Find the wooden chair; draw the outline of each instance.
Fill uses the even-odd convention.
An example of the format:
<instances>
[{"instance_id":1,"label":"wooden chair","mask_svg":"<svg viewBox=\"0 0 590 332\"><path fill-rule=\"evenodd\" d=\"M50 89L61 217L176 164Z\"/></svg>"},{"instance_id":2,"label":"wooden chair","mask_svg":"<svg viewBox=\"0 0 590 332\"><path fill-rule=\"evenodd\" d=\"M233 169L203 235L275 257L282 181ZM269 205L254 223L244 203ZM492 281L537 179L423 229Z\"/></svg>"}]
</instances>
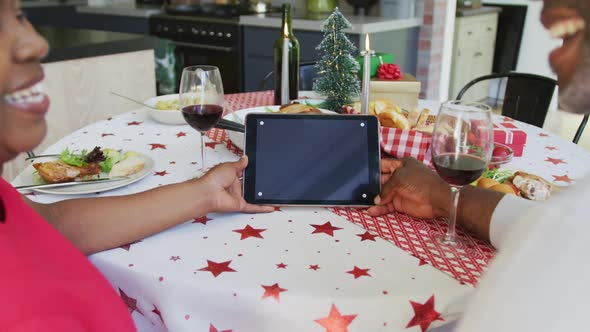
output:
<instances>
[{"instance_id":1,"label":"wooden chair","mask_svg":"<svg viewBox=\"0 0 590 332\"><path fill-rule=\"evenodd\" d=\"M313 89L313 83L317 74L316 62L305 62L300 64L300 68L299 73L300 74L299 81L299 89L304 91ZM270 71L258 85L258 91L272 89L272 84L270 84L274 75L274 71Z\"/></svg>"},{"instance_id":2,"label":"wooden chair","mask_svg":"<svg viewBox=\"0 0 590 332\"><path fill-rule=\"evenodd\" d=\"M475 79L466 84L462 89L457 96L458 100L462 99L469 88L482 81L496 79L507 79L506 87L502 107L502 115L507 116L526 123L534 125L538 127L542 127L546 117L557 82L554 79L538 75L522 73L511 72L509 73L501 73L486 75Z\"/></svg>"}]
</instances>

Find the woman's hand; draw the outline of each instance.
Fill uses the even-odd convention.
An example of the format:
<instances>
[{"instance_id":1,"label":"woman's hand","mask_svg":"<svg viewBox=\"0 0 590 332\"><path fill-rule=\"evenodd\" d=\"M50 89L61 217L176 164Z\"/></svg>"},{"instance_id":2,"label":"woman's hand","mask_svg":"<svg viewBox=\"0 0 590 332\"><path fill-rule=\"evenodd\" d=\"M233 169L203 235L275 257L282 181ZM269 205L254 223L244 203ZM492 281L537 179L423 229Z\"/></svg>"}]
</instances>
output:
<instances>
[{"instance_id":1,"label":"woman's hand","mask_svg":"<svg viewBox=\"0 0 590 332\"><path fill-rule=\"evenodd\" d=\"M368 209L368 214L372 216L378 216L398 211L419 218L430 218L444 216L448 215L448 208L450 205L450 186L435 173L429 169L422 163L412 158L406 158L402 159L383 159L381 163L381 176L382 190L380 194L375 200L376 205Z\"/></svg>"},{"instance_id":2,"label":"woman's hand","mask_svg":"<svg viewBox=\"0 0 590 332\"><path fill-rule=\"evenodd\" d=\"M223 163L216 166L200 179L204 185L204 189L210 199L212 212L235 212L237 211L251 213L257 213L270 212L274 211L274 207L248 204L242 197L242 189L241 178L244 170L249 162L245 154L239 161Z\"/></svg>"}]
</instances>

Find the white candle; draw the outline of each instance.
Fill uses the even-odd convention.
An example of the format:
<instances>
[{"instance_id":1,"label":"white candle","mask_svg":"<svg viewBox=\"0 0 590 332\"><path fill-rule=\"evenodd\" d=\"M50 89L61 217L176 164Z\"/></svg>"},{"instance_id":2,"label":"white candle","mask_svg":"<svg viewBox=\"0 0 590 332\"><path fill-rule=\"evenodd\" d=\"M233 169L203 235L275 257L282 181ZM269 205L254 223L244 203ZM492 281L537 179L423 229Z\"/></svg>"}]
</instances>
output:
<instances>
[{"instance_id":1,"label":"white candle","mask_svg":"<svg viewBox=\"0 0 590 332\"><path fill-rule=\"evenodd\" d=\"M285 105L289 103L290 96L289 95L289 45L288 30L288 26L286 22L283 30L284 34L282 56L282 61L281 84L281 104Z\"/></svg>"},{"instance_id":2,"label":"white candle","mask_svg":"<svg viewBox=\"0 0 590 332\"><path fill-rule=\"evenodd\" d=\"M370 100L369 102L370 92L370 82L371 62L371 58L372 52L370 49L370 43L369 36L370 35L366 34L365 47L365 51L362 55L364 56L363 61L363 76L362 83L361 106L361 114L369 114Z\"/></svg>"}]
</instances>

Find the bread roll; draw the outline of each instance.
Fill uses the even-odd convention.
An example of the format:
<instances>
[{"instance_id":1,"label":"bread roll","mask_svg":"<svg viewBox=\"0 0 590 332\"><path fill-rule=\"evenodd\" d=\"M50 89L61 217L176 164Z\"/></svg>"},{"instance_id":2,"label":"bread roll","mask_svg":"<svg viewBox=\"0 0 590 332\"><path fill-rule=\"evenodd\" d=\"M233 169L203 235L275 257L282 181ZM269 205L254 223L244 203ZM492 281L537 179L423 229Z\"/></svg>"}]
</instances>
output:
<instances>
[{"instance_id":1,"label":"bread roll","mask_svg":"<svg viewBox=\"0 0 590 332\"><path fill-rule=\"evenodd\" d=\"M144 168L145 163L145 159L140 156L130 156L114 165L109 173L110 178L121 176L126 176L134 174L140 171Z\"/></svg>"},{"instance_id":2,"label":"bread roll","mask_svg":"<svg viewBox=\"0 0 590 332\"><path fill-rule=\"evenodd\" d=\"M278 113L291 114L298 114L302 113L313 114L319 114L323 113L317 108L309 105L307 105L295 103L294 104L282 105L279 109Z\"/></svg>"},{"instance_id":3,"label":"bread roll","mask_svg":"<svg viewBox=\"0 0 590 332\"><path fill-rule=\"evenodd\" d=\"M385 127L396 128L404 130L409 130L411 127L409 122L407 118L401 114L396 112L383 112L378 115L380 124Z\"/></svg>"}]
</instances>

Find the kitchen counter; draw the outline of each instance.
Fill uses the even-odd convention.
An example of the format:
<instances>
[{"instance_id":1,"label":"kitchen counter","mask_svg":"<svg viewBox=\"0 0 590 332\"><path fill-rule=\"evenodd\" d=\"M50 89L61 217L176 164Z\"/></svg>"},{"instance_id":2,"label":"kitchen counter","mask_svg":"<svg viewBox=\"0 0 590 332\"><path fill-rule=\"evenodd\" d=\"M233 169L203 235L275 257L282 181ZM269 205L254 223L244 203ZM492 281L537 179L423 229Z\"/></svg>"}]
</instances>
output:
<instances>
[{"instance_id":1,"label":"kitchen counter","mask_svg":"<svg viewBox=\"0 0 590 332\"><path fill-rule=\"evenodd\" d=\"M457 8L456 13L456 17L464 17L494 13L498 13L502 11L502 9L498 7L488 6L483 6L479 8Z\"/></svg>"},{"instance_id":2,"label":"kitchen counter","mask_svg":"<svg viewBox=\"0 0 590 332\"><path fill-rule=\"evenodd\" d=\"M152 15L161 13L162 11L161 6L155 5L138 5L134 3L123 3L119 4L113 4L102 6L90 6L86 5L82 6L77 6L75 10L79 13L91 14L106 15L118 16L135 17L141 17L146 18Z\"/></svg>"},{"instance_id":3,"label":"kitchen counter","mask_svg":"<svg viewBox=\"0 0 590 332\"><path fill-rule=\"evenodd\" d=\"M422 24L422 18L396 19L382 17L364 16L351 16L347 17L353 28L343 30L350 34L356 34L373 33L400 30L411 28L418 27ZM280 28L282 20L280 13L272 13L270 14L246 15L240 17L240 24L246 26L276 28ZM307 19L304 16L292 18L293 30L321 31L321 26L324 19L317 20L311 19Z\"/></svg>"},{"instance_id":4,"label":"kitchen counter","mask_svg":"<svg viewBox=\"0 0 590 332\"><path fill-rule=\"evenodd\" d=\"M42 61L46 63L84 58L138 51L143 50L153 49L156 42L155 38L142 35L104 31L58 27L42 26L36 26L37 31L48 40L51 47L48 56Z\"/></svg>"},{"instance_id":5,"label":"kitchen counter","mask_svg":"<svg viewBox=\"0 0 590 332\"><path fill-rule=\"evenodd\" d=\"M50 7L73 6L85 5L88 2L85 0L40 0L36 1L32 0L30 1L21 1L21 8L35 8Z\"/></svg>"}]
</instances>

